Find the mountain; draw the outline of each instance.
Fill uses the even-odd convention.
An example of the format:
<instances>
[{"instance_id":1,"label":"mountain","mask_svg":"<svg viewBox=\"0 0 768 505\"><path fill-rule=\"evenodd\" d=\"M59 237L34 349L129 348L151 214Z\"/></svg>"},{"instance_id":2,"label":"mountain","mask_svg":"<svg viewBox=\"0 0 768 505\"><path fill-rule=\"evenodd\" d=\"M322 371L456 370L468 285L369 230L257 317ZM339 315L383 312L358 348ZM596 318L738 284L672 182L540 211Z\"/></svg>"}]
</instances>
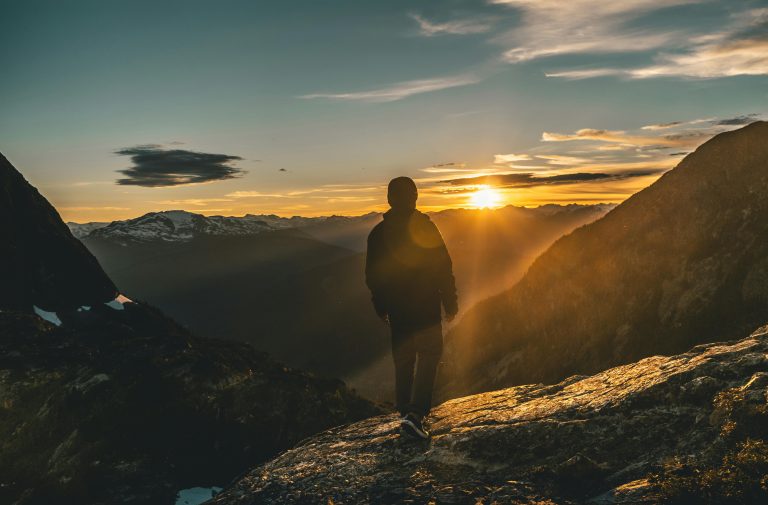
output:
<instances>
[{"instance_id":1,"label":"mountain","mask_svg":"<svg viewBox=\"0 0 768 505\"><path fill-rule=\"evenodd\" d=\"M593 373L613 365L631 362L651 354L679 352L694 344L740 334L768 318L768 122L757 122L736 131L719 134L682 160L678 166L598 220L558 240L532 264L526 275L511 289L477 305L447 337L449 347L443 372L443 398L531 382L553 383L575 373Z\"/></svg>"},{"instance_id":2,"label":"mountain","mask_svg":"<svg viewBox=\"0 0 768 505\"><path fill-rule=\"evenodd\" d=\"M127 294L157 306L199 334L249 342L289 365L327 376L340 376L367 397L381 401L391 398L393 382L388 329L375 315L364 279L364 250L368 232L382 218L378 213L352 217L334 216L323 218L280 218L269 216L217 219L265 223L270 227L248 235L183 232L184 239L166 239L156 228L181 237L177 230L190 228L220 230L203 224L214 218L179 212L176 220L196 224L185 227L174 225L169 213L151 213L134 220L114 223L83 238L83 242ZM535 256L565 232L604 215L609 206L547 206L534 209L511 207L494 210L452 210L430 214L442 231L453 258L462 308L512 285L519 278ZM141 236L140 240L126 238Z\"/></svg>"},{"instance_id":3,"label":"mountain","mask_svg":"<svg viewBox=\"0 0 768 505\"><path fill-rule=\"evenodd\" d=\"M199 237L208 235L231 236L251 235L274 229L270 225L254 216L248 216L240 218L217 216L208 217L184 211L174 211L152 212L140 217L124 221L115 221L103 227L96 227L87 237L113 240L123 244L130 242L163 241L187 241Z\"/></svg>"},{"instance_id":4,"label":"mountain","mask_svg":"<svg viewBox=\"0 0 768 505\"><path fill-rule=\"evenodd\" d=\"M0 249L0 309L30 309L34 306L49 310L74 309L83 305L92 305L113 300L117 295L117 290L92 254L72 235L55 210L14 168L4 156L0 153L0 226L3 234Z\"/></svg>"},{"instance_id":5,"label":"mountain","mask_svg":"<svg viewBox=\"0 0 768 505\"><path fill-rule=\"evenodd\" d=\"M199 486L224 485L243 470L270 457L316 432L382 412L379 408L353 394L338 380L320 378L287 368L248 344L196 337L152 306L121 296L93 256L76 240L47 201L3 158L0 167L0 205L3 230L10 240L0 241L0 265L4 266L0 315L0 502L22 505L55 504L173 504L179 490ZM6 289L10 271L13 290Z\"/></svg>"},{"instance_id":6,"label":"mountain","mask_svg":"<svg viewBox=\"0 0 768 505\"><path fill-rule=\"evenodd\" d=\"M100 228L104 227L110 224L109 222L91 222L85 223L67 222L66 224L72 233L75 238L81 239L88 235L93 231Z\"/></svg>"},{"instance_id":7,"label":"mountain","mask_svg":"<svg viewBox=\"0 0 768 505\"><path fill-rule=\"evenodd\" d=\"M301 229L310 236L343 247L351 245L362 250L365 238L362 231L368 228L368 223L381 216L375 213L352 217L343 216L307 217L295 216L288 218L271 215L256 215L248 214L241 217L219 216L207 216L181 210L151 212L136 218L110 222L66 223L77 239L89 238L115 241L125 245L129 243L158 241L181 242L208 236L249 236L272 230L291 229Z\"/></svg>"},{"instance_id":8,"label":"mountain","mask_svg":"<svg viewBox=\"0 0 768 505\"><path fill-rule=\"evenodd\" d=\"M217 505L296 504L392 504L396 503L560 505L657 504L755 504L768 502L768 372L768 326L745 339L728 343L702 345L674 357L655 356L589 376L574 376L555 385L532 384L456 399L436 407L428 419L433 434L430 442L419 442L400 434L396 415L379 416L324 432L307 440L247 474L208 503Z\"/></svg>"}]
</instances>

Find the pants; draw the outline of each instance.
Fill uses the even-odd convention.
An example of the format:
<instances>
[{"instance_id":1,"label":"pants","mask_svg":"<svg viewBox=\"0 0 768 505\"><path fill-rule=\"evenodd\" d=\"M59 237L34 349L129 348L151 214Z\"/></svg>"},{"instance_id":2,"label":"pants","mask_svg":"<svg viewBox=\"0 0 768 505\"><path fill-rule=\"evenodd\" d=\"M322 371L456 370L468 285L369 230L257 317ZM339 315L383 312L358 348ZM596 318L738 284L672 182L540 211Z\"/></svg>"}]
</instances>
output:
<instances>
[{"instance_id":1,"label":"pants","mask_svg":"<svg viewBox=\"0 0 768 505\"><path fill-rule=\"evenodd\" d=\"M401 414L414 413L422 417L426 416L431 408L432 394L437 367L442 353L442 329L440 323L423 329L414 331L392 330L392 347L395 369L395 390L396 408Z\"/></svg>"}]
</instances>

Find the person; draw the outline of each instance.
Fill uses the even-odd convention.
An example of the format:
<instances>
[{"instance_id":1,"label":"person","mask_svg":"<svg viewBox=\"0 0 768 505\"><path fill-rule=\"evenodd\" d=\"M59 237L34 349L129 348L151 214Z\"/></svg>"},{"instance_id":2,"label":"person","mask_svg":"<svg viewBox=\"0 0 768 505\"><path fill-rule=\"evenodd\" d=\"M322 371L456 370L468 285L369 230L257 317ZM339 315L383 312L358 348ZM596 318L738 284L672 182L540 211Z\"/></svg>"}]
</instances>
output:
<instances>
[{"instance_id":1,"label":"person","mask_svg":"<svg viewBox=\"0 0 768 505\"><path fill-rule=\"evenodd\" d=\"M390 325L395 374L395 391L396 407L401 416L401 428L408 434L425 439L430 437L422 422L430 411L436 370L442 353L441 307L450 323L458 311L457 296L451 259L439 230L427 215L415 209L418 193L414 180L407 177L397 177L388 184L387 198L391 208L383 216L383 220L374 227L368 236L365 272L367 285L371 291L373 306L378 316Z\"/></svg>"}]
</instances>

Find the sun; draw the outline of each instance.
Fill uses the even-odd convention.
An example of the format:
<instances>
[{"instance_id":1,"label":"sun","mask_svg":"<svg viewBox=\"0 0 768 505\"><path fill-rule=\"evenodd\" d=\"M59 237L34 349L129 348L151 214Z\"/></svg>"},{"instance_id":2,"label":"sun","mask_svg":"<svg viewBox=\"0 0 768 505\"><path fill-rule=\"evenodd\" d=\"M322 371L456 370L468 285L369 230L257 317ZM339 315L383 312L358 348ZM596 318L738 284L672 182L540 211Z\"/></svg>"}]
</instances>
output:
<instances>
[{"instance_id":1,"label":"sun","mask_svg":"<svg viewBox=\"0 0 768 505\"><path fill-rule=\"evenodd\" d=\"M501 200L501 195L498 191L486 186L480 187L470 195L469 204L475 208L494 208L500 206Z\"/></svg>"}]
</instances>

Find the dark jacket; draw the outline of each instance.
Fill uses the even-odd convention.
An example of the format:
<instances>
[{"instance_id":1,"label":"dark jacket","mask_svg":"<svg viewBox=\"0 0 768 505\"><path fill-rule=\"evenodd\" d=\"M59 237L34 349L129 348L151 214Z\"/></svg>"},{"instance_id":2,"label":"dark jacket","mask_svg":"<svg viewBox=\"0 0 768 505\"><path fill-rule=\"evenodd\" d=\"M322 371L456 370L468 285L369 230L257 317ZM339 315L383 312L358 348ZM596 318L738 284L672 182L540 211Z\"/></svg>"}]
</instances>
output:
<instances>
[{"instance_id":1,"label":"dark jacket","mask_svg":"<svg viewBox=\"0 0 768 505\"><path fill-rule=\"evenodd\" d=\"M366 264L366 282L371 292L374 308L380 316L388 315L393 329L410 330L425 328L441 321L441 303L447 314L455 314L458 310L455 284L451 260L441 235L428 216L414 209L392 209L384 214L383 221L376 225L369 235Z\"/></svg>"}]
</instances>

